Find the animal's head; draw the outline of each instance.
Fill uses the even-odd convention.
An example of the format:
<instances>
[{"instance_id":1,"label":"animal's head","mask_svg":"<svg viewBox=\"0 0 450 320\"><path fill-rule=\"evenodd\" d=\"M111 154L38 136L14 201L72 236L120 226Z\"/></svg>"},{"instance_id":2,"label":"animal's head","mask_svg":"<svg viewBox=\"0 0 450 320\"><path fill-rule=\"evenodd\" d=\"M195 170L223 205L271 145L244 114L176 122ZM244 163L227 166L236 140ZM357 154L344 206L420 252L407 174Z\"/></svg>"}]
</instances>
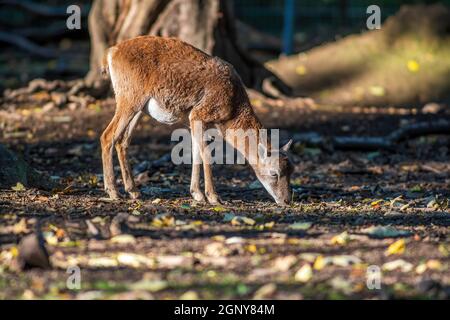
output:
<instances>
[{"instance_id":1,"label":"animal's head","mask_svg":"<svg viewBox=\"0 0 450 320\"><path fill-rule=\"evenodd\" d=\"M293 165L288 155L289 149L292 143L292 139L289 142L278 150L273 149L268 152L267 148L262 144L258 144L258 150L259 158L258 165L254 167L258 179L271 196L272 196L278 205L286 205L290 203L291 199L290 177L293 171Z\"/></svg>"}]
</instances>

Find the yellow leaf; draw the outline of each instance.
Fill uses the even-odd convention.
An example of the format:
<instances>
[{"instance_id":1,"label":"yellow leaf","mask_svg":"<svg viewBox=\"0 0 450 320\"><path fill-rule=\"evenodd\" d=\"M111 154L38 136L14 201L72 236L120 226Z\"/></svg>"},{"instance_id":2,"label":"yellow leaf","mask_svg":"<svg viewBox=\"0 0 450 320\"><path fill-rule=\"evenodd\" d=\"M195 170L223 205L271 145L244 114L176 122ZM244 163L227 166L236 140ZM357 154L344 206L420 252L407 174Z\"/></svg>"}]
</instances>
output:
<instances>
[{"instance_id":1,"label":"yellow leaf","mask_svg":"<svg viewBox=\"0 0 450 320\"><path fill-rule=\"evenodd\" d=\"M441 270L443 266L442 267L442 263L439 260L433 259L429 260L428 260L426 264L427 268L431 270Z\"/></svg>"},{"instance_id":2,"label":"yellow leaf","mask_svg":"<svg viewBox=\"0 0 450 320\"><path fill-rule=\"evenodd\" d=\"M252 252L250 253L255 253L257 252L257 248L256 245L252 244L251 244L246 247L247 251Z\"/></svg>"},{"instance_id":3,"label":"yellow leaf","mask_svg":"<svg viewBox=\"0 0 450 320\"><path fill-rule=\"evenodd\" d=\"M385 253L386 256L397 254L403 254L406 248L406 244L404 239L400 239L393 243L389 246Z\"/></svg>"},{"instance_id":4,"label":"yellow leaf","mask_svg":"<svg viewBox=\"0 0 450 320\"><path fill-rule=\"evenodd\" d=\"M334 245L345 245L349 242L350 238L346 230L340 234L333 237L330 241L331 244Z\"/></svg>"},{"instance_id":5,"label":"yellow leaf","mask_svg":"<svg viewBox=\"0 0 450 320\"><path fill-rule=\"evenodd\" d=\"M10 250L10 254L11 252L12 257L17 257L19 253L18 248L14 246L14 248L13 246Z\"/></svg>"},{"instance_id":6,"label":"yellow leaf","mask_svg":"<svg viewBox=\"0 0 450 320\"><path fill-rule=\"evenodd\" d=\"M275 223L274 221L270 221L272 222L265 223L264 226L266 228L270 229L274 227Z\"/></svg>"},{"instance_id":7,"label":"yellow leaf","mask_svg":"<svg viewBox=\"0 0 450 320\"><path fill-rule=\"evenodd\" d=\"M415 73L419 71L420 67L419 63L415 60L409 60L407 63L407 67L410 72Z\"/></svg>"},{"instance_id":8,"label":"yellow leaf","mask_svg":"<svg viewBox=\"0 0 450 320\"><path fill-rule=\"evenodd\" d=\"M161 214L154 218L152 222L152 225L156 227L166 227L175 225L175 219L173 216L164 214Z\"/></svg>"},{"instance_id":9,"label":"yellow leaf","mask_svg":"<svg viewBox=\"0 0 450 320\"><path fill-rule=\"evenodd\" d=\"M306 74L307 72L307 70L305 66L304 65L301 65L297 66L295 70L297 74L302 76Z\"/></svg>"},{"instance_id":10,"label":"yellow leaf","mask_svg":"<svg viewBox=\"0 0 450 320\"><path fill-rule=\"evenodd\" d=\"M380 204L385 200L381 199L379 200L378 200L371 202L371 206L374 207L379 207L380 205Z\"/></svg>"},{"instance_id":11,"label":"yellow leaf","mask_svg":"<svg viewBox=\"0 0 450 320\"><path fill-rule=\"evenodd\" d=\"M11 187L12 190L17 191L23 191L25 190L25 186L22 183L18 182L17 183L15 186Z\"/></svg>"},{"instance_id":12,"label":"yellow leaf","mask_svg":"<svg viewBox=\"0 0 450 320\"><path fill-rule=\"evenodd\" d=\"M316 259L314 263L313 268L316 270L320 270L324 268L326 266L327 262L322 255L319 255Z\"/></svg>"},{"instance_id":13,"label":"yellow leaf","mask_svg":"<svg viewBox=\"0 0 450 320\"><path fill-rule=\"evenodd\" d=\"M309 264L305 264L296 272L294 277L296 281L298 281L304 283L308 282L312 277L313 276L313 272L311 267Z\"/></svg>"},{"instance_id":14,"label":"yellow leaf","mask_svg":"<svg viewBox=\"0 0 450 320\"><path fill-rule=\"evenodd\" d=\"M235 226L238 226L244 224L253 226L256 222L252 219L244 216L236 216L231 220L231 224Z\"/></svg>"}]
</instances>

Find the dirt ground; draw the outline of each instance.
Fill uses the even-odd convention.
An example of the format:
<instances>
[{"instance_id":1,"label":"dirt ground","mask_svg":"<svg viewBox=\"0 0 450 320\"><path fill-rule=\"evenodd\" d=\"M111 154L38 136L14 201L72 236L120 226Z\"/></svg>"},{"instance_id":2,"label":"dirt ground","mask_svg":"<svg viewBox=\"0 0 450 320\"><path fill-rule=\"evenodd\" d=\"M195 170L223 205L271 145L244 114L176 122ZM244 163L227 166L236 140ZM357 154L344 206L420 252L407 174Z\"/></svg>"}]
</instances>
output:
<instances>
[{"instance_id":1,"label":"dirt ground","mask_svg":"<svg viewBox=\"0 0 450 320\"><path fill-rule=\"evenodd\" d=\"M287 299L343 299L432 298L449 299L450 293L449 251L450 136L428 136L405 142L392 151L330 151L296 144L294 148L293 203L285 208L278 207L255 181L255 177L248 167L223 165L214 167L217 187L224 202L223 206L211 206L192 202L189 193L190 167L174 165L163 157L170 152L170 134L173 128L156 124L146 116L141 123L130 150L133 166L141 171L138 178L144 198L140 200L107 201L103 192L99 136L113 114L112 100L91 104L87 108L43 110L36 106L2 106L0 117L3 135L0 142L21 153L34 168L45 172L61 186L50 191L32 189L0 191L0 298L66 299L197 299L264 298ZM384 135L404 124L428 119L424 116L396 116L318 110L298 115L297 125L281 133L286 138L297 132L315 131L324 134ZM38 219L42 221L44 235L53 266L52 270L17 271L12 267L20 238L30 232ZM69 289L67 268L76 265L81 269L81 289ZM380 288L368 289L374 283L366 270L380 270Z\"/></svg>"}]
</instances>

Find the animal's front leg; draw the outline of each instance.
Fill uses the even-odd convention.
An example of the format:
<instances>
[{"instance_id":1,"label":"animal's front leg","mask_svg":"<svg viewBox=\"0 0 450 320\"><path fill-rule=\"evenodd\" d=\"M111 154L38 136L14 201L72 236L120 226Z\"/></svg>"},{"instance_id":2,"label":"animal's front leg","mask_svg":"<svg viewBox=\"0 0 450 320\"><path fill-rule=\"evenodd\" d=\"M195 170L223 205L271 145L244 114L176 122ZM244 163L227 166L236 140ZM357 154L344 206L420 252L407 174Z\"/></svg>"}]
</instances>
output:
<instances>
[{"instance_id":1,"label":"animal's front leg","mask_svg":"<svg viewBox=\"0 0 450 320\"><path fill-rule=\"evenodd\" d=\"M209 161L207 164L207 160L205 158L209 158L205 152L204 156L205 156L203 166L204 173L205 189L205 194L207 198L209 203L214 205L221 204L221 200L217 193L216 193L214 184L213 180L212 169Z\"/></svg>"},{"instance_id":2,"label":"animal's front leg","mask_svg":"<svg viewBox=\"0 0 450 320\"><path fill-rule=\"evenodd\" d=\"M221 204L221 200L216 192L213 179L211 154L207 149L206 140L202 139L200 147L201 151L200 153L203 161L204 182L205 184L205 194L207 199L209 203L214 205Z\"/></svg>"},{"instance_id":3,"label":"animal's front leg","mask_svg":"<svg viewBox=\"0 0 450 320\"><path fill-rule=\"evenodd\" d=\"M200 143L202 143L195 138L202 135L199 133L196 134L196 130L194 127L194 123L195 122L191 121L191 129L192 151L192 172L191 177L190 192L194 200L201 202L205 202L205 197L200 187L200 172L201 166Z\"/></svg>"}]
</instances>

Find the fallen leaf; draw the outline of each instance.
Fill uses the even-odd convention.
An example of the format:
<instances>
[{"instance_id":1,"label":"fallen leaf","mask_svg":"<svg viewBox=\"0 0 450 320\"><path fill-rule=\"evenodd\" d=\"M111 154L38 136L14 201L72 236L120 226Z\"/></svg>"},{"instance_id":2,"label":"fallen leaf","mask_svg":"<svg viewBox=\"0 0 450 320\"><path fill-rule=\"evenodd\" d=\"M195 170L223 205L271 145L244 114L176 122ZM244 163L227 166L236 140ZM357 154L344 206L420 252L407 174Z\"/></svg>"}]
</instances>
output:
<instances>
[{"instance_id":1,"label":"fallen leaf","mask_svg":"<svg viewBox=\"0 0 450 320\"><path fill-rule=\"evenodd\" d=\"M187 257L179 255L162 255L157 257L156 261L159 267L166 268L174 268L183 266L186 267L191 263L191 259Z\"/></svg>"},{"instance_id":2,"label":"fallen leaf","mask_svg":"<svg viewBox=\"0 0 450 320\"><path fill-rule=\"evenodd\" d=\"M239 244L244 242L244 239L241 237L229 237L231 238L227 238L225 241L226 244Z\"/></svg>"},{"instance_id":3,"label":"fallen leaf","mask_svg":"<svg viewBox=\"0 0 450 320\"><path fill-rule=\"evenodd\" d=\"M122 252L117 255L117 260L120 265L123 265L135 268L138 268L142 266L152 267L154 264L154 260L142 255L137 254L127 253Z\"/></svg>"},{"instance_id":4,"label":"fallen leaf","mask_svg":"<svg viewBox=\"0 0 450 320\"><path fill-rule=\"evenodd\" d=\"M14 191L25 191L26 189L24 185L22 183L18 182L16 182L18 183L14 186L10 188Z\"/></svg>"},{"instance_id":5,"label":"fallen leaf","mask_svg":"<svg viewBox=\"0 0 450 320\"><path fill-rule=\"evenodd\" d=\"M413 269L413 265L410 263L402 259L398 259L383 264L382 267L383 270L388 271L392 271L398 269L399 269L403 272L409 272Z\"/></svg>"},{"instance_id":6,"label":"fallen leaf","mask_svg":"<svg viewBox=\"0 0 450 320\"><path fill-rule=\"evenodd\" d=\"M290 225L289 224L289 228L295 230L305 230L309 229L312 225L312 223L310 222L296 222Z\"/></svg>"},{"instance_id":7,"label":"fallen leaf","mask_svg":"<svg viewBox=\"0 0 450 320\"><path fill-rule=\"evenodd\" d=\"M88 259L88 265L92 267L101 267L105 268L116 267L118 266L118 261L115 259L111 257L93 257Z\"/></svg>"},{"instance_id":8,"label":"fallen leaf","mask_svg":"<svg viewBox=\"0 0 450 320\"><path fill-rule=\"evenodd\" d=\"M25 218L22 218L19 222L13 225L13 232L14 234L27 233L29 232L29 230L27 226L27 223Z\"/></svg>"},{"instance_id":9,"label":"fallen leaf","mask_svg":"<svg viewBox=\"0 0 450 320\"><path fill-rule=\"evenodd\" d=\"M179 297L179 300L198 300L199 298L198 293L192 290L190 290L186 292Z\"/></svg>"},{"instance_id":10,"label":"fallen leaf","mask_svg":"<svg viewBox=\"0 0 450 320\"><path fill-rule=\"evenodd\" d=\"M394 254L398 255L403 254L406 248L406 244L404 239L400 239L391 244L388 248L385 253L386 256L394 255Z\"/></svg>"},{"instance_id":11,"label":"fallen leaf","mask_svg":"<svg viewBox=\"0 0 450 320\"><path fill-rule=\"evenodd\" d=\"M362 233L364 233L368 235L373 238L388 238L401 237L410 236L411 232L403 230L400 230L390 226L385 227L383 226L373 226L375 227L370 227L362 230Z\"/></svg>"},{"instance_id":12,"label":"fallen leaf","mask_svg":"<svg viewBox=\"0 0 450 320\"><path fill-rule=\"evenodd\" d=\"M337 256L328 257L331 259L331 263L338 266L345 267L346 267L350 265L357 264L361 263L361 261L358 257L350 255L335 255Z\"/></svg>"},{"instance_id":13,"label":"fallen leaf","mask_svg":"<svg viewBox=\"0 0 450 320\"><path fill-rule=\"evenodd\" d=\"M377 200L370 203L371 207L375 208L379 208L381 207L381 203L385 200L381 199L379 200Z\"/></svg>"},{"instance_id":14,"label":"fallen leaf","mask_svg":"<svg viewBox=\"0 0 450 320\"><path fill-rule=\"evenodd\" d=\"M312 277L313 276L313 272L311 267L310 264L305 264L295 273L294 278L296 281L304 283L308 282Z\"/></svg>"},{"instance_id":15,"label":"fallen leaf","mask_svg":"<svg viewBox=\"0 0 450 320\"><path fill-rule=\"evenodd\" d=\"M153 200L152 203L153 204L159 204L162 200L159 198L157 198Z\"/></svg>"},{"instance_id":16,"label":"fallen leaf","mask_svg":"<svg viewBox=\"0 0 450 320\"><path fill-rule=\"evenodd\" d=\"M333 245L345 245L350 241L350 237L347 231L345 231L340 234L335 236L332 239L331 237L330 243Z\"/></svg>"},{"instance_id":17,"label":"fallen leaf","mask_svg":"<svg viewBox=\"0 0 450 320\"><path fill-rule=\"evenodd\" d=\"M214 242L207 244L204 249L205 254L209 256L216 257L226 256L230 253L230 249L224 246L224 244L220 242Z\"/></svg>"},{"instance_id":18,"label":"fallen leaf","mask_svg":"<svg viewBox=\"0 0 450 320\"><path fill-rule=\"evenodd\" d=\"M424 263L423 263L417 266L416 269L416 273L421 274L428 270L440 271L444 269L444 267L442 263L439 260L435 259L431 259Z\"/></svg>"},{"instance_id":19,"label":"fallen leaf","mask_svg":"<svg viewBox=\"0 0 450 320\"><path fill-rule=\"evenodd\" d=\"M314 262L313 268L316 270L321 270L326 266L327 262L323 256L322 255L318 255L320 256L317 256Z\"/></svg>"},{"instance_id":20,"label":"fallen leaf","mask_svg":"<svg viewBox=\"0 0 450 320\"><path fill-rule=\"evenodd\" d=\"M251 244L247 246L246 245L246 250L250 252L251 253L257 253L257 249L256 245L252 244Z\"/></svg>"},{"instance_id":21,"label":"fallen leaf","mask_svg":"<svg viewBox=\"0 0 450 320\"><path fill-rule=\"evenodd\" d=\"M351 265L358 264L362 263L361 259L355 256L351 255L338 255L325 257L321 255L316 258L313 267L316 270L320 270L324 268L326 266L332 264L337 266L346 267Z\"/></svg>"},{"instance_id":22,"label":"fallen leaf","mask_svg":"<svg viewBox=\"0 0 450 320\"><path fill-rule=\"evenodd\" d=\"M283 272L287 271L297 262L297 258L293 255L287 255L289 256L280 257L276 258L273 263L273 268L277 270L278 271Z\"/></svg>"},{"instance_id":23,"label":"fallen leaf","mask_svg":"<svg viewBox=\"0 0 450 320\"><path fill-rule=\"evenodd\" d=\"M134 236L127 234L120 234L115 236L110 239L111 243L120 244L132 244L136 243L136 240Z\"/></svg>"},{"instance_id":24,"label":"fallen leaf","mask_svg":"<svg viewBox=\"0 0 450 320\"><path fill-rule=\"evenodd\" d=\"M252 226L253 225L256 223L255 220L244 216L236 216L232 218L231 223L233 225L238 226L244 224Z\"/></svg>"},{"instance_id":25,"label":"fallen leaf","mask_svg":"<svg viewBox=\"0 0 450 320\"><path fill-rule=\"evenodd\" d=\"M175 219L173 216L166 214L158 214L153 220L151 224L156 227L163 227L174 226L175 224Z\"/></svg>"},{"instance_id":26,"label":"fallen leaf","mask_svg":"<svg viewBox=\"0 0 450 320\"><path fill-rule=\"evenodd\" d=\"M217 206L211 209L216 212L223 212L228 210L224 208L219 206Z\"/></svg>"},{"instance_id":27,"label":"fallen leaf","mask_svg":"<svg viewBox=\"0 0 450 320\"><path fill-rule=\"evenodd\" d=\"M161 280L143 280L136 282L129 285L128 286L130 289L135 290L143 290L147 291L154 292L160 291L168 287L168 285L167 281Z\"/></svg>"},{"instance_id":28,"label":"fallen leaf","mask_svg":"<svg viewBox=\"0 0 450 320\"><path fill-rule=\"evenodd\" d=\"M262 286L254 292L253 299L257 300L266 299L270 298L276 291L277 287L276 284L272 283L269 283Z\"/></svg>"}]
</instances>

